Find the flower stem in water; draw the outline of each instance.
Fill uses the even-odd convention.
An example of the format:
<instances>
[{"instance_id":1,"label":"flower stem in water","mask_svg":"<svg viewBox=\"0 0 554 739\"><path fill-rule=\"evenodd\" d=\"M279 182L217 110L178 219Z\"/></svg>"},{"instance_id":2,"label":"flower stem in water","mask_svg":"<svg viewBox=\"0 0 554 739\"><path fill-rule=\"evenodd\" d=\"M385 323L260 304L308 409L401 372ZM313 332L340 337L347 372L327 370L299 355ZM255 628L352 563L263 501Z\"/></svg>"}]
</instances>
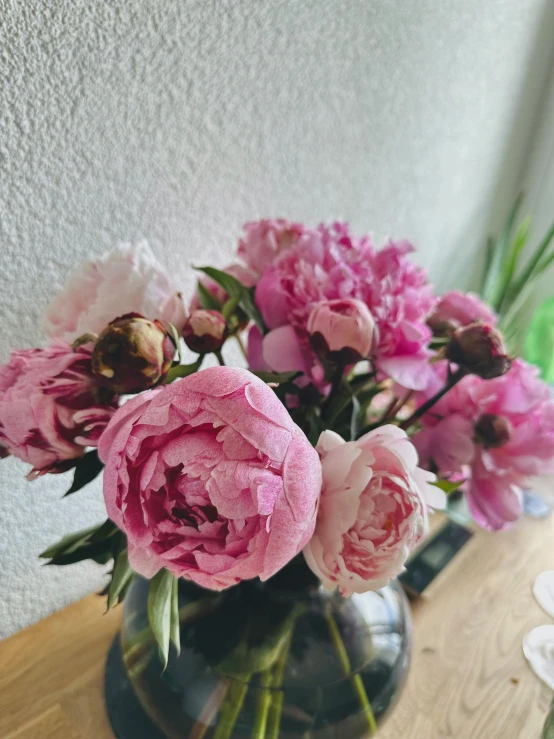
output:
<instances>
[{"instance_id":1,"label":"flower stem in water","mask_svg":"<svg viewBox=\"0 0 554 739\"><path fill-rule=\"evenodd\" d=\"M375 735L377 731L377 724L360 674L351 675L352 670L350 660L343 641L337 624L332 614L328 613L326 618L333 643L334 643L341 665L346 676L350 676L353 687L368 722L369 731L371 736Z\"/></svg>"}]
</instances>

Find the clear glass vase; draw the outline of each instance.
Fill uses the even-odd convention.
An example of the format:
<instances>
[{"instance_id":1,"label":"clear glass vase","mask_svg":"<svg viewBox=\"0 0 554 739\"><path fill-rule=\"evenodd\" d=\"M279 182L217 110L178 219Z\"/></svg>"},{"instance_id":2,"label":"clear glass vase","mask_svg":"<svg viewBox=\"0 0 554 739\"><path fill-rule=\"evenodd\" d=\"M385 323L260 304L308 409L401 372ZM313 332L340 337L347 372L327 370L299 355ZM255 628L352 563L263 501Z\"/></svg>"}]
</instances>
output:
<instances>
[{"instance_id":1,"label":"clear glass vase","mask_svg":"<svg viewBox=\"0 0 554 739\"><path fill-rule=\"evenodd\" d=\"M248 581L221 593L210 592L183 581L180 585L181 652L172 649L165 671L148 625L147 614L148 582L137 578L126 597L121 637L123 663L139 702L162 735L174 739L276 739L280 737L299 739L358 739L373 735L402 689L409 665L411 646L411 625L407 600L396 582L379 591L343 598L318 586L302 560L298 559L266 583Z\"/></svg>"}]
</instances>

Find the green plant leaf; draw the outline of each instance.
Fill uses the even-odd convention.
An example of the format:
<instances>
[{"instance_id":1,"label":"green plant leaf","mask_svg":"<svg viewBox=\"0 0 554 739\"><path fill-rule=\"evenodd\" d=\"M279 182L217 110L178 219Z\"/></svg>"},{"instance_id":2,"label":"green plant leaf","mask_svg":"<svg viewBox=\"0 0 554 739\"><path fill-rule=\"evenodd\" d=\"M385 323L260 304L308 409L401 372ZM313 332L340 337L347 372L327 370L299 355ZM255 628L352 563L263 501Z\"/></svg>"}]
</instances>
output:
<instances>
[{"instance_id":1,"label":"green plant leaf","mask_svg":"<svg viewBox=\"0 0 554 739\"><path fill-rule=\"evenodd\" d=\"M540 368L542 378L548 383L554 383L554 297L550 297L537 308L532 317L525 341L525 355L528 361Z\"/></svg>"},{"instance_id":2,"label":"green plant leaf","mask_svg":"<svg viewBox=\"0 0 554 739\"><path fill-rule=\"evenodd\" d=\"M248 317L255 322L262 333L265 333L265 327L261 316L255 304L253 297L253 292L248 288L244 286L234 277L222 271L208 266L195 268L203 272L220 285L231 298L239 298L240 305Z\"/></svg>"},{"instance_id":3,"label":"green plant leaf","mask_svg":"<svg viewBox=\"0 0 554 739\"><path fill-rule=\"evenodd\" d=\"M173 584L174 576L168 571L162 568L150 581L148 599L148 616L151 629L159 647L162 660L165 669L168 659L170 638L172 633L171 622L172 624L172 602Z\"/></svg>"},{"instance_id":4,"label":"green plant leaf","mask_svg":"<svg viewBox=\"0 0 554 739\"><path fill-rule=\"evenodd\" d=\"M481 281L480 290L480 294L483 296L488 274L491 267L494 251L495 241L493 237L489 236L486 241L485 248L485 262L482 276Z\"/></svg>"},{"instance_id":5,"label":"green plant leaf","mask_svg":"<svg viewBox=\"0 0 554 739\"><path fill-rule=\"evenodd\" d=\"M545 256L547 251L554 239L554 222L537 247L520 277L515 280L509 294L509 299L512 301L519 296L523 289L549 265L554 255Z\"/></svg>"},{"instance_id":6,"label":"green plant leaf","mask_svg":"<svg viewBox=\"0 0 554 739\"><path fill-rule=\"evenodd\" d=\"M173 366L168 372L164 380L164 384L169 384L178 379L186 377L199 370L205 356L201 355L197 361L190 364L181 364Z\"/></svg>"},{"instance_id":7,"label":"green plant leaf","mask_svg":"<svg viewBox=\"0 0 554 739\"><path fill-rule=\"evenodd\" d=\"M64 496L65 497L81 489L97 477L103 469L104 465L100 460L96 448L83 455L78 461L75 467L73 482L71 486Z\"/></svg>"},{"instance_id":8,"label":"green plant leaf","mask_svg":"<svg viewBox=\"0 0 554 739\"><path fill-rule=\"evenodd\" d=\"M466 481L465 479L460 481L455 482L443 479L439 479L434 482L431 482L430 484L442 490L446 495L450 494L461 487Z\"/></svg>"},{"instance_id":9,"label":"green plant leaf","mask_svg":"<svg viewBox=\"0 0 554 739\"><path fill-rule=\"evenodd\" d=\"M107 594L107 609L109 610L118 602L122 602L122 596L135 575L134 570L129 566L127 547L123 546L115 558L114 562L114 566Z\"/></svg>"},{"instance_id":10,"label":"green plant leaf","mask_svg":"<svg viewBox=\"0 0 554 739\"><path fill-rule=\"evenodd\" d=\"M499 296L499 305L498 310L501 311L503 302L510 291L515 273L518 265L520 254L528 239L531 220L528 216L520 223L507 257L504 267L502 277L502 295Z\"/></svg>"},{"instance_id":11,"label":"green plant leaf","mask_svg":"<svg viewBox=\"0 0 554 739\"><path fill-rule=\"evenodd\" d=\"M239 306L240 300L238 297L233 297L228 299L221 309L221 312L227 321L231 317Z\"/></svg>"},{"instance_id":12,"label":"green plant leaf","mask_svg":"<svg viewBox=\"0 0 554 739\"><path fill-rule=\"evenodd\" d=\"M198 296L200 305L203 309L214 310L221 310L221 304L217 298L209 291L201 281L198 281L197 286Z\"/></svg>"},{"instance_id":13,"label":"green plant leaf","mask_svg":"<svg viewBox=\"0 0 554 739\"><path fill-rule=\"evenodd\" d=\"M174 645L178 653L180 653L180 622L179 613L178 590L178 579L174 577L173 578L171 600L171 616L170 639Z\"/></svg>"},{"instance_id":14,"label":"green plant leaf","mask_svg":"<svg viewBox=\"0 0 554 739\"><path fill-rule=\"evenodd\" d=\"M101 564L105 564L113 558L115 553L125 542L125 536L112 521L108 520L101 525L80 531L62 538L58 543L53 545L43 552L39 557L49 559L48 565L67 565L84 560L91 559Z\"/></svg>"},{"instance_id":15,"label":"green plant leaf","mask_svg":"<svg viewBox=\"0 0 554 739\"><path fill-rule=\"evenodd\" d=\"M492 258L486 276L482 296L484 300L496 310L498 309L504 287L502 281L502 272L506 257L509 248L510 240L519 208L522 200L522 193L516 199L508 218L503 233L496 243L493 248Z\"/></svg>"}]
</instances>

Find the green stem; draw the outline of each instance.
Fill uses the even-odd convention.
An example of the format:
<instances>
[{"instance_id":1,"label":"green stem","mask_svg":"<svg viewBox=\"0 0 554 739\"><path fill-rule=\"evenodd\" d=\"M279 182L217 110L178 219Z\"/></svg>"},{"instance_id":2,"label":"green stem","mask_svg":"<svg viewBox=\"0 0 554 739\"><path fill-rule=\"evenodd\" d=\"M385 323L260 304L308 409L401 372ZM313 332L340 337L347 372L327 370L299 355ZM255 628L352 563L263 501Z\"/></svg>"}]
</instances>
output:
<instances>
[{"instance_id":1,"label":"green stem","mask_svg":"<svg viewBox=\"0 0 554 739\"><path fill-rule=\"evenodd\" d=\"M273 684L274 691L267 721L267 729L265 739L278 739L279 735L281 716L284 700L284 691L281 686L283 682L295 625L295 620L291 625L289 634L283 645L281 653L274 667Z\"/></svg>"},{"instance_id":2,"label":"green stem","mask_svg":"<svg viewBox=\"0 0 554 739\"><path fill-rule=\"evenodd\" d=\"M232 735L234 727L242 708L249 686L251 675L241 677L241 679L234 679L230 686L223 704L217 725L212 739L230 739Z\"/></svg>"},{"instance_id":3,"label":"green stem","mask_svg":"<svg viewBox=\"0 0 554 739\"><path fill-rule=\"evenodd\" d=\"M265 739L266 734L266 730L269 712L272 702L272 692L271 688L273 683L272 669L269 668L260 674L260 680L259 693L254 723L252 731L252 739Z\"/></svg>"},{"instance_id":4,"label":"green stem","mask_svg":"<svg viewBox=\"0 0 554 739\"><path fill-rule=\"evenodd\" d=\"M216 351L214 353L218 361L221 366L225 366L225 362L222 355L221 351Z\"/></svg>"},{"instance_id":5,"label":"green stem","mask_svg":"<svg viewBox=\"0 0 554 739\"><path fill-rule=\"evenodd\" d=\"M326 618L331 637L337 651L338 656L345 675L350 677L354 690L367 720L371 737L377 733L377 725L361 676L357 673L351 676L352 670L350 660L343 641L337 624L331 613L327 613Z\"/></svg>"},{"instance_id":6,"label":"green stem","mask_svg":"<svg viewBox=\"0 0 554 739\"><path fill-rule=\"evenodd\" d=\"M460 367L448 378L447 382L443 388L430 398L412 413L409 418L408 418L400 424L400 428L406 430L409 428L434 405L462 379L466 376L466 371Z\"/></svg>"}]
</instances>

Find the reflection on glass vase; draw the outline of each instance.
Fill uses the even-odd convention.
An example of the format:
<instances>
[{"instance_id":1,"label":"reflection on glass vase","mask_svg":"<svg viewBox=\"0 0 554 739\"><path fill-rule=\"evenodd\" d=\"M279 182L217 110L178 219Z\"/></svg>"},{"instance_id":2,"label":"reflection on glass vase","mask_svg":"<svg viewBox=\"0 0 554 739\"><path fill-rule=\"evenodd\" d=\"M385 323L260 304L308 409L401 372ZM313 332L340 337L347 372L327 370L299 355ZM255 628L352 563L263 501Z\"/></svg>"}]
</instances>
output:
<instances>
[{"instance_id":1,"label":"reflection on glass vase","mask_svg":"<svg viewBox=\"0 0 554 739\"><path fill-rule=\"evenodd\" d=\"M184 581L180 582L179 603L182 647L179 656L173 648L165 672L148 626L147 613L148 582L137 578L126 597L122 631L122 647L127 675L142 706L158 728L170 739L276 739L282 737L305 739L356 739L373 735L402 688L410 662L411 628L408 605L400 586L395 583L379 591L344 598L319 587L301 558L295 560L267 583L248 581L221 593L208 592Z\"/></svg>"}]
</instances>

